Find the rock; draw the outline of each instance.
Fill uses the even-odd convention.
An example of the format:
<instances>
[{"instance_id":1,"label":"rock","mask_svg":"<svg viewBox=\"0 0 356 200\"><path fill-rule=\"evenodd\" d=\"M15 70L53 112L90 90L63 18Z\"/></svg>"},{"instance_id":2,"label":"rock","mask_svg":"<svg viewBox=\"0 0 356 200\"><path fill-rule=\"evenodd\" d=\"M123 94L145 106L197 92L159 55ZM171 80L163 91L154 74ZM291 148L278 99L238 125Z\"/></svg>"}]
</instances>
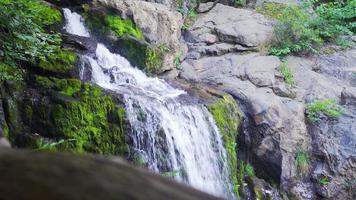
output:
<instances>
[{"instance_id":1,"label":"rock","mask_svg":"<svg viewBox=\"0 0 356 200\"><path fill-rule=\"evenodd\" d=\"M2 137L0 137L0 148L3 147L9 147L7 148L11 147L11 145L7 139Z\"/></svg>"},{"instance_id":2,"label":"rock","mask_svg":"<svg viewBox=\"0 0 356 200\"><path fill-rule=\"evenodd\" d=\"M127 0L96 0L95 3L97 4L116 9L122 18L127 19L132 19L136 26L142 30L145 37L150 44L158 47L162 45L169 49L169 52L164 56L162 66L158 73L173 69L175 67L174 63L175 55L184 49L180 42L181 32L181 28L183 24L183 18L181 14L175 11L170 10L169 7L165 6L161 4L153 3L143 1Z\"/></svg>"},{"instance_id":3,"label":"rock","mask_svg":"<svg viewBox=\"0 0 356 200\"><path fill-rule=\"evenodd\" d=\"M355 177L355 123L355 89L350 75L356 63L354 49L332 55L316 56L307 58L297 57L288 57L286 63L293 74L296 84L293 88L286 84L278 68L281 63L277 57L267 56L249 52L242 54L236 50L232 50L232 46L237 43L247 48L253 43L257 45L264 42L254 41L253 37L243 40L235 40L231 35L244 35L237 32L232 28L235 24L241 25L241 29L246 29L246 25L234 18L243 16L244 11L234 13L243 13L220 17L236 8L227 8L223 5L219 5L209 13L200 15L185 37L188 43L189 51L182 65L179 77L194 83L204 84L232 95L239 103L245 115L243 130L238 138L239 158L246 158L255 168L257 177L279 183L282 190L295 199L313 199L319 195L334 199L352 199L354 194L348 193L341 183L349 183L348 188L352 187ZM318 125L309 124L305 117L305 104L320 99L333 98L344 103L346 112L337 120L324 120ZM298 151L308 152L314 161L308 165L324 165L328 170L323 174L330 178L330 183L326 186L320 186L318 178L313 178L309 175L314 173L318 177L322 176L310 168L303 174L297 171L296 156ZM212 44L212 39L211 34L217 36L217 41ZM221 25L230 24L222 31ZM258 23L265 20L259 18ZM223 37L217 33L225 33Z\"/></svg>"},{"instance_id":4,"label":"rock","mask_svg":"<svg viewBox=\"0 0 356 200\"><path fill-rule=\"evenodd\" d=\"M250 120L249 125L246 126L247 131L242 133L240 140L242 148L240 153L249 151L246 149L252 149L250 157L252 159L258 175L277 182L281 182L295 176L294 158L297 147L307 149L310 144L311 139L308 135L304 121L304 107L302 103L286 98L277 96L272 89L277 81L275 77L276 70L280 62L278 58L271 56L262 56L258 54L248 54L244 55L226 54L226 55L215 57L206 57L195 60L186 59L182 66L182 72L179 77L192 81L211 85L232 95L238 100L244 109L245 114Z\"/></svg>"},{"instance_id":5,"label":"rock","mask_svg":"<svg viewBox=\"0 0 356 200\"><path fill-rule=\"evenodd\" d=\"M356 88L345 88L342 90L341 97L341 104L346 105L355 105L356 103Z\"/></svg>"},{"instance_id":6,"label":"rock","mask_svg":"<svg viewBox=\"0 0 356 200\"><path fill-rule=\"evenodd\" d=\"M132 167L122 160L111 161L101 157L83 156L67 154L35 152L6 149L0 147L0 169L1 173L0 188L1 198L4 200L34 200L39 198L43 199L64 200L76 200L80 199L95 200L99 199L114 200L122 199L143 200L182 200L212 200L219 199L209 195L172 181L166 178L141 169Z\"/></svg>"},{"instance_id":7,"label":"rock","mask_svg":"<svg viewBox=\"0 0 356 200\"><path fill-rule=\"evenodd\" d=\"M294 5L302 3L300 0L247 0L246 4L247 4L248 7L255 8L263 6L263 4L269 3L278 4L290 5Z\"/></svg>"},{"instance_id":8,"label":"rock","mask_svg":"<svg viewBox=\"0 0 356 200\"><path fill-rule=\"evenodd\" d=\"M198 16L193 26L189 30L190 38L195 40L190 42L202 42L206 41L204 35L209 34L215 35L218 39L217 43L225 43L238 44L247 47L256 47L262 45L269 40L272 35L273 27L274 22L260 14L253 11L226 6L221 4L218 4L209 12Z\"/></svg>"}]
</instances>

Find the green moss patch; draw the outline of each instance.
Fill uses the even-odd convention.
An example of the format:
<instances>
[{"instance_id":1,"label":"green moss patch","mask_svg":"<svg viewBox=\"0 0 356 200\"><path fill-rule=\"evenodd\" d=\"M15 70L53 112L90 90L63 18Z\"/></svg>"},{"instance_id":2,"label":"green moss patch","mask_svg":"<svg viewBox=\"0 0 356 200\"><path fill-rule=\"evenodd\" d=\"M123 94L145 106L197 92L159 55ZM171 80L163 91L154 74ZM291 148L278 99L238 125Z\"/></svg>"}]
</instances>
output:
<instances>
[{"instance_id":1,"label":"green moss patch","mask_svg":"<svg viewBox=\"0 0 356 200\"><path fill-rule=\"evenodd\" d=\"M135 37L139 39L144 40L144 36L141 30L134 25L132 21L128 19L126 20L116 16L109 15L105 17L105 22L109 29L115 32L115 33L118 37L122 37L127 34Z\"/></svg>"},{"instance_id":2,"label":"green moss patch","mask_svg":"<svg viewBox=\"0 0 356 200\"><path fill-rule=\"evenodd\" d=\"M41 150L66 151L77 153L93 153L107 155L125 155L128 150L128 146L125 141L125 135L126 125L125 118L126 116L124 107L117 102L111 96L105 95L100 88L80 81L76 79L61 79L36 76L31 80L35 90L29 88L25 90L23 98L16 103L9 104L16 106L8 111L14 111L14 119L9 119L7 124L11 124L9 133L13 145L25 148L31 148ZM13 128L19 125L25 127L20 130Z\"/></svg>"},{"instance_id":3,"label":"green moss patch","mask_svg":"<svg viewBox=\"0 0 356 200\"><path fill-rule=\"evenodd\" d=\"M41 59L38 66L42 69L46 71L49 71L57 73L65 73L71 71L75 66L75 62L76 64L77 57L75 53L69 50L64 49L60 49L57 53L51 54L45 58Z\"/></svg>"},{"instance_id":4,"label":"green moss patch","mask_svg":"<svg viewBox=\"0 0 356 200\"><path fill-rule=\"evenodd\" d=\"M237 168L238 170L237 152L236 145L236 141L238 134L238 128L241 122L242 116L241 112L235 100L229 95L225 95L222 99L218 100L213 104L209 106L209 110L213 116L223 138L225 147L227 151L229 169L230 173L230 178L233 184L235 194L238 195L239 188L238 173Z\"/></svg>"}]
</instances>

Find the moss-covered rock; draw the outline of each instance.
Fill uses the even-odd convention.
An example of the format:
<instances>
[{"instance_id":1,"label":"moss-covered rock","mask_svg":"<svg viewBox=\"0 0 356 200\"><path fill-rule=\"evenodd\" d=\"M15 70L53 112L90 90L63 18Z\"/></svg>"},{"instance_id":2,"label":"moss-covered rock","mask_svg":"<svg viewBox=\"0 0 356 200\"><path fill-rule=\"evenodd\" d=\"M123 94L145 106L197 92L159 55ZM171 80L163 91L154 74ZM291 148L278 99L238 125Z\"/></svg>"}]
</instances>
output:
<instances>
[{"instance_id":1,"label":"moss-covered rock","mask_svg":"<svg viewBox=\"0 0 356 200\"><path fill-rule=\"evenodd\" d=\"M229 169L230 173L230 177L234 187L234 191L237 196L238 194L240 181L238 179L238 167L237 152L236 141L238 134L238 129L240 125L242 117L241 111L240 111L239 107L234 99L230 95L226 95L222 97L224 98L218 100L212 104L208 108L213 116L216 123L222 135L225 147L227 152Z\"/></svg>"},{"instance_id":2,"label":"moss-covered rock","mask_svg":"<svg viewBox=\"0 0 356 200\"><path fill-rule=\"evenodd\" d=\"M45 58L42 58L39 63L38 66L40 68L44 71L48 72L52 72L58 74L67 74L74 70L76 61L77 61L77 55L73 52L69 50L65 49L61 49L56 52L52 54L48 54L50 55Z\"/></svg>"},{"instance_id":3,"label":"moss-covered rock","mask_svg":"<svg viewBox=\"0 0 356 200\"><path fill-rule=\"evenodd\" d=\"M22 95L7 94L5 110L7 117L6 121L9 126L9 136L11 143L15 146L24 148L43 149L81 153L87 152L108 155L125 155L128 149L125 139L125 132L127 129L125 119L125 109L116 99L108 95L105 95L101 89L76 79L59 79L51 77L35 76L27 80L27 87L23 91Z\"/></svg>"},{"instance_id":4,"label":"moss-covered rock","mask_svg":"<svg viewBox=\"0 0 356 200\"><path fill-rule=\"evenodd\" d=\"M129 60L132 65L136 66L150 74L154 74L158 72L162 65L164 56L166 52L166 48L161 48L165 45L157 45L159 46L151 45L146 41L143 33L134 23L131 19L123 19L104 8L95 10L91 9L87 6L84 6L85 13L83 15L90 30L105 40L112 46L119 46L119 53L123 56Z\"/></svg>"}]
</instances>

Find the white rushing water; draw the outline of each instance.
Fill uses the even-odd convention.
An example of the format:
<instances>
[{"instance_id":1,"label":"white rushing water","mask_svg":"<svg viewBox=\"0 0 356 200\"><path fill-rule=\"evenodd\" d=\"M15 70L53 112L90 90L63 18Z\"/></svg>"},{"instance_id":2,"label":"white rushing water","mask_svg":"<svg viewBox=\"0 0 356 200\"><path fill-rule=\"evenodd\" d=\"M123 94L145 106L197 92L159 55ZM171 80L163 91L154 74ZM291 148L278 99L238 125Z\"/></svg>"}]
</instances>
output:
<instances>
[{"instance_id":1,"label":"white rushing water","mask_svg":"<svg viewBox=\"0 0 356 200\"><path fill-rule=\"evenodd\" d=\"M185 94L183 90L175 89L163 80L146 76L146 74L133 66L124 58L111 52L102 44L98 44L94 55L86 55L82 56L84 71L89 69L92 82L104 88L123 95L128 118L133 131L130 136L135 155L145 162L150 169L160 173L169 172L176 180L185 182L196 188L218 196L230 199L234 198L229 178L226 154L219 131L211 115L205 107L199 104L187 105L180 102L178 97ZM85 27L82 18L78 14L65 9L66 24L65 30L72 34L89 37L89 33Z\"/></svg>"}]
</instances>

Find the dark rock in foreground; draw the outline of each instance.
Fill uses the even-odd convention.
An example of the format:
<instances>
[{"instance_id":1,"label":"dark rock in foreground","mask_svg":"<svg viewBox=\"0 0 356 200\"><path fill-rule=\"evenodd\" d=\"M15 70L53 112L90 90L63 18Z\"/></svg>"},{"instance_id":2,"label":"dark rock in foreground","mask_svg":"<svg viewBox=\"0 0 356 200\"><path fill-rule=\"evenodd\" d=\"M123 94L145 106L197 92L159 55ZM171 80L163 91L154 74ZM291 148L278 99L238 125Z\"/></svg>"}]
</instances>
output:
<instances>
[{"instance_id":1,"label":"dark rock in foreground","mask_svg":"<svg viewBox=\"0 0 356 200\"><path fill-rule=\"evenodd\" d=\"M177 183L165 178L133 167L120 160L114 162L106 159L89 156L75 156L70 154L48 153L15 150L0 147L0 200L25 200L40 199L63 200L78 200L80 199L93 200L103 199L108 200L144 200L168 200L200 200L210 200L219 199Z\"/></svg>"}]
</instances>

